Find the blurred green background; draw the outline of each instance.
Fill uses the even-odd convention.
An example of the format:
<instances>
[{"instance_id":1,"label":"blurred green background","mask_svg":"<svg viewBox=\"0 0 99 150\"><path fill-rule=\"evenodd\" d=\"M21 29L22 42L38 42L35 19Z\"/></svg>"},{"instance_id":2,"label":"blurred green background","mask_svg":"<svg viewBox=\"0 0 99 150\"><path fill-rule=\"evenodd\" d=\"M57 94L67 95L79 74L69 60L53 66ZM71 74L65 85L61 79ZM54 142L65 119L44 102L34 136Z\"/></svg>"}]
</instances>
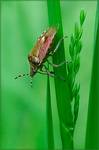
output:
<instances>
[{"instance_id":1,"label":"blurred green background","mask_svg":"<svg viewBox=\"0 0 99 150\"><path fill-rule=\"evenodd\" d=\"M14 77L20 73L25 73L29 72L29 65L27 60L27 56L31 48L32 48L38 37L48 26L48 18L47 5L46 1L2 1L1 14L1 83L2 87L1 91L2 117L2 148L7 149L31 149L47 149L46 120L46 76L41 75L37 74L33 79L33 88L30 87L30 78L28 77L15 80L14 81ZM90 85L92 64L94 43L94 31L95 25L96 5L96 1L61 1L61 8L63 27L64 35L70 36L73 31L75 22L79 21L80 10L84 9L86 13L86 19L83 27L84 31L82 40L83 44L83 48L81 54L81 63L80 70L78 76L78 80L81 84L80 97L80 104L79 113L74 136L74 147L80 149L84 149L85 145L86 123L87 120L88 104ZM57 112L55 92L54 81L51 77L51 93L53 112L55 142L56 148L61 148L61 143L59 131L59 122ZM68 45L70 40L69 38L64 41L66 52L66 56L68 59Z\"/></svg>"}]
</instances>

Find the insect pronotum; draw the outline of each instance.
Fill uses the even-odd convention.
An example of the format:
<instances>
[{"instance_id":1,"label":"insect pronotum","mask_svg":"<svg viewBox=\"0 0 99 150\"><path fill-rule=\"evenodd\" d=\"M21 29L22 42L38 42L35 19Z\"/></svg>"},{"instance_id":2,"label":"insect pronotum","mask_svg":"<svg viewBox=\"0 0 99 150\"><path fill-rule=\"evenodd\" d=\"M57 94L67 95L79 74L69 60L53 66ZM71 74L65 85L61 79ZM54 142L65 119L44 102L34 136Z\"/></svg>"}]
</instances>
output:
<instances>
[{"instance_id":1,"label":"insect pronotum","mask_svg":"<svg viewBox=\"0 0 99 150\"><path fill-rule=\"evenodd\" d=\"M41 36L38 39L36 43L29 54L28 55L28 59L30 66L30 72L29 74L25 74L19 75L16 77L14 78L16 79L20 77L22 77L28 75L32 77L33 79L33 77L37 72L43 74L45 74L53 77L55 76L62 80L64 80L64 78L58 76L53 72L48 70L48 69L44 64L46 61L51 65L54 67L59 67L63 65L63 64L67 62L65 61L57 65L55 64L50 63L48 59L48 57L53 55L57 50L61 43L63 39L67 37L66 35L65 37L60 39L54 50L53 50L50 48L52 43L53 43L55 36L57 32L57 28L53 27L50 27L47 31L43 32Z\"/></svg>"}]
</instances>

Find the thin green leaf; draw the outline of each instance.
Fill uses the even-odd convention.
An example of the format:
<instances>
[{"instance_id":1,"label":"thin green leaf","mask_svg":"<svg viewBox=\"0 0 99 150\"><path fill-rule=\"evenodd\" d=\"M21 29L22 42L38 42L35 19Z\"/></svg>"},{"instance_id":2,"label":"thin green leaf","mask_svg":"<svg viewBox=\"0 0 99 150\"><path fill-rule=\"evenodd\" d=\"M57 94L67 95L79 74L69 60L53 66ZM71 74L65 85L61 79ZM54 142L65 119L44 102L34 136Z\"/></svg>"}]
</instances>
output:
<instances>
[{"instance_id":1,"label":"thin green leaf","mask_svg":"<svg viewBox=\"0 0 99 150\"><path fill-rule=\"evenodd\" d=\"M74 106L74 126L75 126L78 115L79 105L79 101L80 97L78 93L75 97Z\"/></svg>"},{"instance_id":2,"label":"thin green leaf","mask_svg":"<svg viewBox=\"0 0 99 150\"><path fill-rule=\"evenodd\" d=\"M69 48L69 52L72 59L73 61L74 57L74 47L72 43L70 43Z\"/></svg>"},{"instance_id":3,"label":"thin green leaf","mask_svg":"<svg viewBox=\"0 0 99 150\"><path fill-rule=\"evenodd\" d=\"M99 2L98 0L97 5L96 19L95 26L95 39L94 54L93 61L92 74L91 83L89 99L88 114L87 126L86 137L86 149L96 149L98 150L99 148Z\"/></svg>"},{"instance_id":4,"label":"thin green leaf","mask_svg":"<svg viewBox=\"0 0 99 150\"><path fill-rule=\"evenodd\" d=\"M74 71L76 75L78 71L79 71L80 63L80 57L78 55L76 59L75 58L74 67Z\"/></svg>"},{"instance_id":5,"label":"thin green leaf","mask_svg":"<svg viewBox=\"0 0 99 150\"><path fill-rule=\"evenodd\" d=\"M77 39L79 36L79 28L78 23L75 23L75 38Z\"/></svg>"},{"instance_id":6,"label":"thin green leaf","mask_svg":"<svg viewBox=\"0 0 99 150\"><path fill-rule=\"evenodd\" d=\"M76 46L76 52L77 54L81 52L82 47L82 43L83 42L79 41Z\"/></svg>"},{"instance_id":7,"label":"thin green leaf","mask_svg":"<svg viewBox=\"0 0 99 150\"><path fill-rule=\"evenodd\" d=\"M84 22L86 16L84 10L81 10L80 15L80 25L82 26Z\"/></svg>"},{"instance_id":8,"label":"thin green leaf","mask_svg":"<svg viewBox=\"0 0 99 150\"><path fill-rule=\"evenodd\" d=\"M79 33L79 41L81 39L83 31L82 27L81 26Z\"/></svg>"},{"instance_id":9,"label":"thin green leaf","mask_svg":"<svg viewBox=\"0 0 99 150\"><path fill-rule=\"evenodd\" d=\"M71 38L71 42L74 48L75 43L75 39L72 33Z\"/></svg>"},{"instance_id":10,"label":"thin green leaf","mask_svg":"<svg viewBox=\"0 0 99 150\"><path fill-rule=\"evenodd\" d=\"M55 146L54 145L54 139L53 126L52 114L51 101L50 87L49 75L47 78L47 101L46 105L47 119L47 130L48 144L48 149L53 149L54 150Z\"/></svg>"},{"instance_id":11,"label":"thin green leaf","mask_svg":"<svg viewBox=\"0 0 99 150\"><path fill-rule=\"evenodd\" d=\"M64 64L63 66L57 69L58 68L54 68L55 75L56 74L57 74L65 78L66 80L66 82L58 80L59 79L55 78L55 84L56 96L58 112L60 124L60 129L62 144L62 148L65 149L72 149L73 147L73 141L71 141L71 139L68 133L65 129L66 128L71 128L71 125L73 128L73 118L72 114L70 101L71 99L70 91L68 83L68 79L66 69L66 65ZM56 39L54 42L55 45L53 46L56 46L58 42L63 36L62 22L61 13L60 4L60 0L55 1L49 0L47 0L48 8L49 24L50 26L59 24L59 28ZM57 64L65 60L65 53L63 41L59 49L55 54L53 57L53 63L55 63ZM64 124L65 128L63 128L62 124ZM71 136L74 136L71 134L70 132Z\"/></svg>"},{"instance_id":12,"label":"thin green leaf","mask_svg":"<svg viewBox=\"0 0 99 150\"><path fill-rule=\"evenodd\" d=\"M68 74L71 74L73 71L73 66L72 62L68 63L67 66Z\"/></svg>"},{"instance_id":13,"label":"thin green leaf","mask_svg":"<svg viewBox=\"0 0 99 150\"><path fill-rule=\"evenodd\" d=\"M78 84L76 83L73 88L72 91L73 97L77 96L77 95L79 92L80 88L80 84Z\"/></svg>"}]
</instances>

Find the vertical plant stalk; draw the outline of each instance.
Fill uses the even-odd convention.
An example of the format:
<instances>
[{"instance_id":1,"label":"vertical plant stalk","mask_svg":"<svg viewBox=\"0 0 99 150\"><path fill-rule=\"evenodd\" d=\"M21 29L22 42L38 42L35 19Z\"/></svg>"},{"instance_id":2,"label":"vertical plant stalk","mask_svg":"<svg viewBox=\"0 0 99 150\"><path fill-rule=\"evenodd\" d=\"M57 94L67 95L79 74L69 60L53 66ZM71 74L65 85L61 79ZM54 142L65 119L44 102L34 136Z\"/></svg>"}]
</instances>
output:
<instances>
[{"instance_id":1,"label":"vertical plant stalk","mask_svg":"<svg viewBox=\"0 0 99 150\"><path fill-rule=\"evenodd\" d=\"M81 10L80 15L80 25L77 23L75 23L74 33L71 35L69 47L69 51L71 62L67 64L67 68L68 76L69 87L71 92L72 97L71 98L71 102L74 101L73 118L74 126L73 131L73 133L75 128L77 117L78 117L79 105L79 101L80 97L79 92L80 88L80 84L76 83L76 76L79 70L80 66L80 53L82 49L82 41L81 41L83 30L83 26L85 19L86 15L84 11L85 10Z\"/></svg>"},{"instance_id":2,"label":"vertical plant stalk","mask_svg":"<svg viewBox=\"0 0 99 150\"><path fill-rule=\"evenodd\" d=\"M55 149L54 144L54 140L53 127L52 115L51 102L50 86L49 75L47 78L47 101L46 105L47 119L47 131L48 145L48 149L50 150L50 149L54 150Z\"/></svg>"},{"instance_id":3,"label":"vertical plant stalk","mask_svg":"<svg viewBox=\"0 0 99 150\"><path fill-rule=\"evenodd\" d=\"M58 112L60 125L60 131L62 143L62 148L65 149L73 149L73 135L71 130L73 127L73 118L71 109L71 105L70 100L71 102L71 97L68 84L67 74L66 70L66 66L65 63L62 67L58 68L54 68L54 72L58 75L59 75L65 78L66 80L66 82L60 81L56 78L55 79L55 84L56 96ZM59 25L59 29L57 35L55 42L54 40L55 45L53 46L57 45L58 41L63 37L62 22L61 15L60 4L60 0L55 1L53 0L47 0L48 11L49 23L50 26L55 26ZM59 64L61 62L65 60L65 55L64 44L62 43L58 50L53 57L53 63Z\"/></svg>"},{"instance_id":4,"label":"vertical plant stalk","mask_svg":"<svg viewBox=\"0 0 99 150\"><path fill-rule=\"evenodd\" d=\"M86 137L86 149L96 149L98 150L99 148L99 2L98 0L97 7L96 17L95 32L95 40L94 53L93 62L92 75L90 91L89 101L88 116L87 124Z\"/></svg>"}]
</instances>

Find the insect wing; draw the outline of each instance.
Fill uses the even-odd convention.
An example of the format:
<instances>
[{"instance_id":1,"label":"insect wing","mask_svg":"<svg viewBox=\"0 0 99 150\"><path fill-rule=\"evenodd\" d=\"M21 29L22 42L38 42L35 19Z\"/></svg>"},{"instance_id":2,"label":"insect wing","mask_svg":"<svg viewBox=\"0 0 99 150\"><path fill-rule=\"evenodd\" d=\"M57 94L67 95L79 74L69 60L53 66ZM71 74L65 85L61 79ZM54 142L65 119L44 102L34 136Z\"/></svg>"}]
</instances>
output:
<instances>
[{"instance_id":1,"label":"insect wing","mask_svg":"<svg viewBox=\"0 0 99 150\"><path fill-rule=\"evenodd\" d=\"M46 55L51 44L52 43L56 33L56 28L49 28L47 32L43 35L42 34L41 40L43 43L41 47L40 48L38 56L40 61L41 62L42 62Z\"/></svg>"}]
</instances>

